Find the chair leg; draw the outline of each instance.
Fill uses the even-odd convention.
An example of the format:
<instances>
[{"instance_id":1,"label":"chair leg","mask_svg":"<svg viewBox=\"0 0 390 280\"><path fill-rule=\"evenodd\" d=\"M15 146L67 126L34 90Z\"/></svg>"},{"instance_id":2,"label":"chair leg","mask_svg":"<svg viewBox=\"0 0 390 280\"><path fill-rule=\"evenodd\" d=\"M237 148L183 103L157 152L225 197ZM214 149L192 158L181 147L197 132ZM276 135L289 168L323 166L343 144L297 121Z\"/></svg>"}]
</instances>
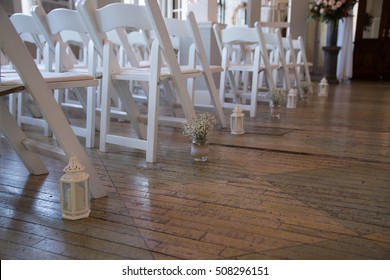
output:
<instances>
[{"instance_id":1,"label":"chair leg","mask_svg":"<svg viewBox=\"0 0 390 280\"><path fill-rule=\"evenodd\" d=\"M258 89L259 77L258 73L256 76L255 72L251 72L253 73L252 77L252 81L250 103L250 117L256 117L257 103L257 97Z\"/></svg>"},{"instance_id":2,"label":"chair leg","mask_svg":"<svg viewBox=\"0 0 390 280\"><path fill-rule=\"evenodd\" d=\"M112 86L111 82L109 77L104 77L108 75L104 75L103 78L101 92L101 98L100 102L101 104L100 125L100 133L99 150L102 152L106 152L106 138L110 128L110 111L111 107L110 104L111 96L110 94Z\"/></svg>"},{"instance_id":3,"label":"chair leg","mask_svg":"<svg viewBox=\"0 0 390 280\"><path fill-rule=\"evenodd\" d=\"M8 96L9 98L9 110L12 116L16 116L17 108L17 100L16 96L17 96L16 94L12 94Z\"/></svg>"},{"instance_id":4,"label":"chair leg","mask_svg":"<svg viewBox=\"0 0 390 280\"><path fill-rule=\"evenodd\" d=\"M146 155L146 161L152 163L156 162L157 154L158 131L159 115L160 88L160 84L159 82L160 76L159 74L161 66L161 59L159 45L155 41L152 45L151 52L155 58L152 64L150 69L151 73L151 78L149 82L149 89L148 112L147 134Z\"/></svg>"},{"instance_id":5,"label":"chair leg","mask_svg":"<svg viewBox=\"0 0 390 280\"><path fill-rule=\"evenodd\" d=\"M17 123L20 128L22 124L21 120L23 113L23 95L25 94L21 93L18 93L17 96L17 110L16 114L17 118Z\"/></svg>"},{"instance_id":6,"label":"chair leg","mask_svg":"<svg viewBox=\"0 0 390 280\"><path fill-rule=\"evenodd\" d=\"M96 87L88 87L87 92L87 102L86 123L86 147L90 148L94 148L95 146L95 129L96 107Z\"/></svg>"},{"instance_id":7,"label":"chair leg","mask_svg":"<svg viewBox=\"0 0 390 280\"><path fill-rule=\"evenodd\" d=\"M223 108L224 107L225 99L226 81L226 72L228 71L225 67L224 69L221 73L220 78L219 98L221 104Z\"/></svg>"},{"instance_id":8,"label":"chair leg","mask_svg":"<svg viewBox=\"0 0 390 280\"><path fill-rule=\"evenodd\" d=\"M160 83L155 78L159 77L158 72L160 68L160 60L158 56L156 65L152 65L151 70L151 76L152 78L149 83L149 88L148 111L147 133L146 156L146 161L152 163L156 162L157 154L158 131L159 111L160 89ZM152 52L157 53L159 52L157 44L153 44L152 48ZM157 47L157 50L153 49Z\"/></svg>"}]
</instances>

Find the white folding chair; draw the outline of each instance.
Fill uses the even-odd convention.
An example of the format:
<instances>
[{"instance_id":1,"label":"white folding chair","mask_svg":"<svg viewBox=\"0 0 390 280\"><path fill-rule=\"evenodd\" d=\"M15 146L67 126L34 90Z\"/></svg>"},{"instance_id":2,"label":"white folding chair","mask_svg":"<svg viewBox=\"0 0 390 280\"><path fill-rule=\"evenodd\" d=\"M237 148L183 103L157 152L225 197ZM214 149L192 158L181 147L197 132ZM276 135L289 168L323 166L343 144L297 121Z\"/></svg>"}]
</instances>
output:
<instances>
[{"instance_id":1,"label":"white folding chair","mask_svg":"<svg viewBox=\"0 0 390 280\"><path fill-rule=\"evenodd\" d=\"M246 53L244 46L232 47L228 44L227 43L226 47L229 48L229 56L228 54L229 63L238 64L241 60L242 55ZM231 93L232 92L237 92L237 84L238 86L240 82L241 84L240 77L241 73L237 71L234 73L231 71L227 71L226 74L228 81L229 82L224 85L224 90L228 90L227 87L230 86ZM213 25L213 29L217 44L219 50L221 55L222 55L223 49L225 45L222 41L221 35L222 31L222 29L227 28L221 24L217 23ZM248 58L251 58L250 54L249 54ZM235 95L233 95L233 98L235 98Z\"/></svg>"},{"instance_id":2,"label":"white folding chair","mask_svg":"<svg viewBox=\"0 0 390 280\"><path fill-rule=\"evenodd\" d=\"M145 6L117 3L108 5L96 10L91 1L83 0L76 3L77 8L82 15L96 50L103 58L102 104L100 138L100 150L105 152L107 143L145 150L147 162L155 162L157 153L157 138L159 111L160 85L163 81L172 77L171 72L161 70L161 57L160 46L157 40L153 40L150 57L150 68L141 67L121 68L115 55L112 42L107 37L107 32L114 30L121 32L126 28L138 29L147 32L154 29L147 10ZM110 129L110 108L109 103L112 92L116 92L122 101L123 107L137 135L137 138L115 134ZM130 90L129 81L142 81L148 83L148 97L147 128L143 122L145 119L141 114L139 109ZM193 117L195 113L184 86L179 93L179 99L187 104L183 107L186 117ZM182 85L182 78L178 77L175 81ZM121 36L122 40L128 36ZM181 119L180 124L185 121Z\"/></svg>"},{"instance_id":3,"label":"white folding chair","mask_svg":"<svg viewBox=\"0 0 390 280\"><path fill-rule=\"evenodd\" d=\"M25 26L18 25L18 29L24 31L35 30L33 31L40 34L34 34L45 37L44 55L44 59L46 66L44 71L52 70L51 66L54 61L57 72L70 68L71 56L66 51L65 45L62 41L58 32L50 36L48 35L50 26L40 26L40 21L36 20L36 15L45 16L45 13L42 7L36 6L32 8L32 16L28 15L24 15L24 22ZM78 82L78 87L73 87L73 83L66 83L66 81L62 80L58 84L57 81L52 79L49 87L55 91L72 88L75 92L84 106L86 115L85 126L72 125L73 130L77 135L85 138L86 147L95 147L95 119L96 89L97 85L95 82L91 83L84 81L84 83ZM18 100L18 122L21 124L26 124L42 126L44 129L45 135L50 135L47 131L48 129L47 122L44 118L39 118L25 114L24 109L25 101L24 103L23 95ZM55 48L54 53L55 59L49 58L52 57L53 52L50 48L51 44ZM42 74L48 78L52 78L51 74L47 73ZM75 22L75 18L68 18L69 22ZM80 73L77 71L76 76ZM84 71L84 73L88 73L88 71ZM84 75L81 75L82 79L83 79Z\"/></svg>"},{"instance_id":4,"label":"white folding chair","mask_svg":"<svg viewBox=\"0 0 390 280\"><path fill-rule=\"evenodd\" d=\"M127 37L129 41L123 42L121 47L127 54L131 44L132 49L136 48L138 43L144 50L152 39L160 40L160 29L165 26L167 30L172 46L175 50L176 55L183 78L187 80L187 89L194 103L195 86L194 79L202 77L205 79L208 92L213 103L211 106L196 104L193 105L198 109L214 110L222 127L226 127L226 123L223 112L222 107L219 102L217 90L212 75L214 73L221 72L221 67L216 65L209 65L207 60L206 53L195 18L193 13L189 13L186 20L182 20L169 18L165 18L163 22L155 25L160 27L149 31L139 32L129 32ZM164 88L171 96L175 89L171 85L171 79L167 79L164 84ZM181 45L184 41L189 50L190 54L186 57L181 54L186 52L184 52ZM129 63L132 65L138 64L137 67L147 67L149 64L144 61L139 59L140 63ZM163 71L169 72L169 67L165 58L163 56ZM153 21L159 20L157 16L153 16ZM171 106L175 106L170 99L169 102ZM167 42L159 41L162 46ZM121 38L126 38L122 34ZM113 39L108 35L109 39Z\"/></svg>"},{"instance_id":5,"label":"white folding chair","mask_svg":"<svg viewBox=\"0 0 390 280\"><path fill-rule=\"evenodd\" d=\"M300 93L301 89L301 85L297 66L296 51L293 47L292 42L291 34L287 35L286 37L282 37L281 34L280 29L278 29L275 31L278 37L279 44L279 48L283 49L285 60L285 64L288 72L290 83L290 87L296 88Z\"/></svg>"},{"instance_id":6,"label":"white folding chair","mask_svg":"<svg viewBox=\"0 0 390 280\"><path fill-rule=\"evenodd\" d=\"M181 70L177 60L175 51L164 21L160 8L156 0L144 0L149 13L149 17L151 21L161 48L165 62L171 76L170 78L173 83L181 105L187 119L193 118L195 115L195 111L191 101L190 96L185 86L183 74Z\"/></svg>"},{"instance_id":7,"label":"white folding chair","mask_svg":"<svg viewBox=\"0 0 390 280\"><path fill-rule=\"evenodd\" d=\"M73 52L69 47L64 41L60 34L60 30L51 29L55 26L56 22L62 22L63 17L61 10L64 8L58 8L51 11L55 11L50 16L45 11L41 5L37 5L31 7L31 13L34 19L35 23L39 29L46 42L46 46L49 50L48 52L52 53L56 56L53 57L54 69L50 68L46 69L52 71L54 70L58 72L68 71L73 68L78 64L78 60ZM67 19L69 29L83 29L82 25L77 26L80 22L77 15L70 15L68 21ZM56 51L56 48L63 48L66 50L64 52L60 52ZM62 17L56 20L54 15L56 12L59 17ZM78 43L82 43L82 40L77 38ZM53 65L50 63L50 67ZM49 26L49 21L51 23Z\"/></svg>"},{"instance_id":8,"label":"white folding chair","mask_svg":"<svg viewBox=\"0 0 390 280\"><path fill-rule=\"evenodd\" d=\"M25 43L30 43L34 45L36 50L35 51L35 61L37 65L40 70L44 70L46 66L43 60L43 55L45 42L44 38L35 24L32 24L32 19L31 15L20 13L15 13L10 16L11 21L17 32Z\"/></svg>"},{"instance_id":9,"label":"white folding chair","mask_svg":"<svg viewBox=\"0 0 390 280\"><path fill-rule=\"evenodd\" d=\"M173 38L178 38L181 42L185 41L189 45L189 52L186 64L182 64L180 68L183 74L183 77L188 79L187 85L188 91L192 97L193 103L195 98L194 97L195 91L194 82L195 78L203 77L206 83L209 94L213 104L212 106L201 105L197 105L196 108L206 108L214 111L222 127L226 127L226 122L220 101L218 97L218 93L213 76L213 73L218 73L222 71L221 65L209 65L207 58L205 48L202 41L197 23L193 11L187 14L187 20L182 20L170 18L165 18L164 21L169 35ZM201 71L193 71L198 69Z\"/></svg>"},{"instance_id":10,"label":"white folding chair","mask_svg":"<svg viewBox=\"0 0 390 280\"><path fill-rule=\"evenodd\" d=\"M220 29L214 26L214 31L217 39L222 47L222 65L223 71L221 75L219 96L224 108L234 108L236 104L240 104L241 108L250 112L251 117L256 117L257 104L258 100L262 100L261 92L269 92L274 86L274 81L272 75L272 70L278 68L278 65L271 65L266 47L262 35L261 30L257 25L251 28L244 26L235 26L224 29ZM232 74L228 73L240 72L243 77L245 72L251 76L251 85L248 86L240 84L236 84ZM237 60L233 54L237 49L241 50L243 59ZM228 77L231 91L228 91L227 82ZM263 97L264 101L268 99Z\"/></svg>"},{"instance_id":11,"label":"white folding chair","mask_svg":"<svg viewBox=\"0 0 390 280\"><path fill-rule=\"evenodd\" d=\"M7 14L0 3L0 43L1 49L9 58L15 67L20 78L18 82L14 82L10 85L3 84L3 78L0 83L0 92L7 93L3 86L8 87L23 86L32 96L44 118L45 118L54 134L61 150L59 150L50 145L46 145L29 140L13 120L5 105L0 103L0 126L2 131L16 150L30 172L34 174L40 174L48 172L42 162L34 153L38 152L68 161L72 153L76 154L80 163L84 165L89 176L90 185L90 192L95 199L107 195L103 185L90 160L70 127L66 118L53 97L50 89L43 79L29 52L14 28L11 23ZM85 80L90 80L92 77L85 77Z\"/></svg>"},{"instance_id":12,"label":"white folding chair","mask_svg":"<svg viewBox=\"0 0 390 280\"><path fill-rule=\"evenodd\" d=\"M113 48L119 62L119 66L123 68L129 67L140 68L150 67L150 61L145 61L139 52L142 44L145 52L150 52L151 44L152 40L148 40L147 32L143 32L138 29L118 27L105 32L105 36L114 44ZM131 91L135 99L142 102L147 103L148 91L148 86L146 81L129 81ZM116 107L112 106L111 112L113 115L118 114L123 114L123 106L120 99L115 98ZM110 97L114 99L114 96Z\"/></svg>"},{"instance_id":13,"label":"white folding chair","mask_svg":"<svg viewBox=\"0 0 390 280\"><path fill-rule=\"evenodd\" d=\"M307 85L311 85L312 83L309 68L313 66L313 63L308 61L307 59L304 42L301 36L300 36L296 39L292 39L290 36L290 44L292 47L296 52L296 61L297 67L298 77L300 81L305 81ZM312 86L309 86L310 94L312 94L313 90Z\"/></svg>"},{"instance_id":14,"label":"white folding chair","mask_svg":"<svg viewBox=\"0 0 390 280\"><path fill-rule=\"evenodd\" d=\"M39 29L35 23L31 15L22 13L15 13L10 16L11 22L24 43L31 43L35 45L36 53L35 61L39 69L44 71L50 68L49 63L53 62L53 57L54 53L45 53L45 46L46 42ZM37 109L30 95L25 93L11 95L10 97L10 108L14 113L17 117L18 125L27 124L37 126L43 129L44 136L50 137L52 134L46 121L42 117L41 113ZM7 72L16 72L10 69L9 68ZM11 103L16 103L12 106ZM15 106L15 109L11 109L14 106Z\"/></svg>"},{"instance_id":15,"label":"white folding chair","mask_svg":"<svg viewBox=\"0 0 390 280\"><path fill-rule=\"evenodd\" d=\"M263 32L261 27L259 30L267 48L269 49L270 53L270 62L275 65L281 66L273 70L273 74L275 82L275 86L284 88L288 92L291 87L291 78L289 72L289 66L287 63L285 51L281 38L280 32L278 29L274 32Z\"/></svg>"},{"instance_id":16,"label":"white folding chair","mask_svg":"<svg viewBox=\"0 0 390 280\"><path fill-rule=\"evenodd\" d=\"M113 32L107 32L108 39L117 45L118 50L117 54L119 61L121 67L150 67L150 60L149 62L150 55L151 41L148 34L139 30L131 30L120 29L116 30L113 30ZM143 101L147 103L148 87L146 82L132 81L130 83L131 90L134 96L138 100Z\"/></svg>"}]
</instances>

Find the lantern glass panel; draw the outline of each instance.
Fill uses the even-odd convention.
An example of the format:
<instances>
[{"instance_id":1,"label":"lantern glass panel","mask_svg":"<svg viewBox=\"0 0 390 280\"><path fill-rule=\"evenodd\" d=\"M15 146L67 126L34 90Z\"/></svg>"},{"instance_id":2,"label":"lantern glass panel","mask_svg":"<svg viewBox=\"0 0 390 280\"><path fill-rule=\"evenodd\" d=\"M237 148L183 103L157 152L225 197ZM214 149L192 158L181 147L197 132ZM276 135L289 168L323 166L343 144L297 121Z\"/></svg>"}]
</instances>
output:
<instances>
[{"instance_id":1,"label":"lantern glass panel","mask_svg":"<svg viewBox=\"0 0 390 280\"><path fill-rule=\"evenodd\" d=\"M79 182L75 184L76 205L76 211L84 210L86 206L87 204L88 206L87 199L85 193L85 189L86 187L85 182Z\"/></svg>"},{"instance_id":2,"label":"lantern glass panel","mask_svg":"<svg viewBox=\"0 0 390 280\"><path fill-rule=\"evenodd\" d=\"M71 189L71 185L72 184L63 182L62 185L62 200L63 204L62 206L64 211L71 211L71 195L70 193Z\"/></svg>"}]
</instances>

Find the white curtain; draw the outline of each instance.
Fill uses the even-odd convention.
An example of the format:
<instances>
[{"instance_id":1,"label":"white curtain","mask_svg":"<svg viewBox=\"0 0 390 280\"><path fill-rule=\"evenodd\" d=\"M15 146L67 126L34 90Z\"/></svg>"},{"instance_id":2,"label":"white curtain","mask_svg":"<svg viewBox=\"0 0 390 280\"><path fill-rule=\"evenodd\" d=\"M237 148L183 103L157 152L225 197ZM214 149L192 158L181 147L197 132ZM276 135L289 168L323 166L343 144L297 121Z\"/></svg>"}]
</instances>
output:
<instances>
[{"instance_id":1,"label":"white curtain","mask_svg":"<svg viewBox=\"0 0 390 280\"><path fill-rule=\"evenodd\" d=\"M342 47L341 48L338 58L337 77L339 81L343 81L352 78L353 66L353 19L351 16L339 21L338 40L337 45Z\"/></svg>"}]
</instances>

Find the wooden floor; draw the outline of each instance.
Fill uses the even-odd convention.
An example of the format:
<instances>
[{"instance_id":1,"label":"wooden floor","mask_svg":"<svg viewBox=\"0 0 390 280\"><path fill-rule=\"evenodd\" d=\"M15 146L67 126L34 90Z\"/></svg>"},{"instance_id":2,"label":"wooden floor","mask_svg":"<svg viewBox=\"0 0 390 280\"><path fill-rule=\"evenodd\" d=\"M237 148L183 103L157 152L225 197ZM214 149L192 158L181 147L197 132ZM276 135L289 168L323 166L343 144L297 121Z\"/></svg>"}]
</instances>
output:
<instances>
[{"instance_id":1,"label":"wooden floor","mask_svg":"<svg viewBox=\"0 0 390 280\"><path fill-rule=\"evenodd\" d=\"M190 139L183 136L180 129L160 127L157 164L146 163L144 152L110 145L107 154L94 149L86 149L107 187L108 197L93 200L90 218L74 221L61 219L59 200L58 180L66 163L44 158L51 173L45 176L30 176L5 139L0 139L0 259L335 259L390 259L390 83L355 82L331 86L329 97L314 96L308 103L300 103L296 109L285 109L281 120L271 120L267 104L260 104L257 118L245 118L245 135L231 135L227 129L217 129L210 138L211 148L208 163L193 163L190 154ZM24 127L28 136L46 141L34 127ZM121 123L116 127L125 129L126 123ZM230 110L226 110L226 119L230 114Z\"/></svg>"}]
</instances>

